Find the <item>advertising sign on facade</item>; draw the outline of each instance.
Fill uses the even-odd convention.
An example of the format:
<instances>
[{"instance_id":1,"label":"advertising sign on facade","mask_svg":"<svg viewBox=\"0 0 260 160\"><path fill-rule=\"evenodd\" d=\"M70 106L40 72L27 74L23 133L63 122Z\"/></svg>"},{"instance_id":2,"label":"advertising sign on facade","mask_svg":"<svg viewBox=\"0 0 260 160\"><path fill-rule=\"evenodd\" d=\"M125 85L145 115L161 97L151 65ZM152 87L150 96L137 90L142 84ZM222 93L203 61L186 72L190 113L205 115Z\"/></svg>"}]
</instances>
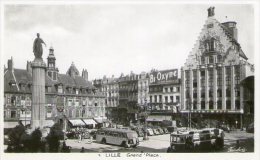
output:
<instances>
[{"instance_id":1,"label":"advertising sign on facade","mask_svg":"<svg viewBox=\"0 0 260 160\"><path fill-rule=\"evenodd\" d=\"M155 71L151 72L149 78L150 84L155 83L161 82L165 82L173 80L177 80L178 78L178 69L171 69L173 70L169 70Z\"/></svg>"}]
</instances>

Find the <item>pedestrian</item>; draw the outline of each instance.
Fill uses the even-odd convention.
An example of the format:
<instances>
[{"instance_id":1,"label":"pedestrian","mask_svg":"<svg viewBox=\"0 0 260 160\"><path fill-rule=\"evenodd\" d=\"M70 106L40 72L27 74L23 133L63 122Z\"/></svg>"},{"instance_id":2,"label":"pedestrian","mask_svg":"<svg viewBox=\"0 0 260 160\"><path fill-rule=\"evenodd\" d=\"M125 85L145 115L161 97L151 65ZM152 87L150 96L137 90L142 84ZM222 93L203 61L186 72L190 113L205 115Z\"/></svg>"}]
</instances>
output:
<instances>
[{"instance_id":1,"label":"pedestrian","mask_svg":"<svg viewBox=\"0 0 260 160\"><path fill-rule=\"evenodd\" d=\"M92 135L91 137L90 135L90 145L92 143L93 139Z\"/></svg>"},{"instance_id":2,"label":"pedestrian","mask_svg":"<svg viewBox=\"0 0 260 160\"><path fill-rule=\"evenodd\" d=\"M85 152L85 148L83 147L82 146L80 153L84 153Z\"/></svg>"},{"instance_id":3,"label":"pedestrian","mask_svg":"<svg viewBox=\"0 0 260 160\"><path fill-rule=\"evenodd\" d=\"M78 137L79 135L78 139L78 143L80 143L82 139L82 136L80 132L79 134Z\"/></svg>"}]
</instances>

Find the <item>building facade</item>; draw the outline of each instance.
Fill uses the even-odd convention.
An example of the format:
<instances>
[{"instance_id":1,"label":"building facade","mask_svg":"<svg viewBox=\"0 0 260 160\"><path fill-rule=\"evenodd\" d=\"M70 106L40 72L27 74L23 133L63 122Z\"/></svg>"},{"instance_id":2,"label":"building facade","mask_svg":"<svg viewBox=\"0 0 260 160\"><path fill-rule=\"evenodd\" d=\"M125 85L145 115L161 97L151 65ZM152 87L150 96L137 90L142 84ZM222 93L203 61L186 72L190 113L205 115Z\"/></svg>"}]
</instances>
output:
<instances>
[{"instance_id":1,"label":"building facade","mask_svg":"<svg viewBox=\"0 0 260 160\"><path fill-rule=\"evenodd\" d=\"M251 75L253 75L254 69L253 65L247 62L247 58L238 42L237 36L238 32L236 26L236 22L232 21L221 23L215 19L214 7L210 7L208 10L208 17L198 38L184 65L181 69L182 84L181 91L181 113L192 113L193 120L197 123L202 119L216 120L229 125L238 127L243 126L242 119L244 112L243 98L244 92L243 88L240 84L241 80Z\"/></svg>"},{"instance_id":2,"label":"building facade","mask_svg":"<svg viewBox=\"0 0 260 160\"><path fill-rule=\"evenodd\" d=\"M94 125L101 121L99 119L106 119L105 112L105 97L99 93L95 87L88 80L88 72L84 69L81 76L73 62L66 74L60 74L58 69L56 66L56 59L54 55L54 50L51 46L47 60L47 67L45 79L45 95L46 119L50 121L50 126L55 122L63 123L68 122L69 126L86 125ZM32 98L32 74L31 63L27 62L27 69L15 69L11 58L8 62L8 68L4 72L4 112L5 128L14 127L18 121L22 121L25 124L30 124L31 116ZM85 123L75 124L85 119L97 119L97 123L93 122L90 124Z\"/></svg>"},{"instance_id":3,"label":"building facade","mask_svg":"<svg viewBox=\"0 0 260 160\"><path fill-rule=\"evenodd\" d=\"M149 95L148 97L149 89L149 74L144 72L143 72L139 75L138 82L138 104L139 106L143 106L147 104L148 99Z\"/></svg>"},{"instance_id":4,"label":"building facade","mask_svg":"<svg viewBox=\"0 0 260 160\"><path fill-rule=\"evenodd\" d=\"M151 71L151 72L149 76L149 98L148 103L150 115L148 116L147 121L153 124L160 124L172 122L172 120L176 120L177 111L180 106L180 93L181 81L178 77L178 70L176 69L171 69L173 70Z\"/></svg>"}]
</instances>

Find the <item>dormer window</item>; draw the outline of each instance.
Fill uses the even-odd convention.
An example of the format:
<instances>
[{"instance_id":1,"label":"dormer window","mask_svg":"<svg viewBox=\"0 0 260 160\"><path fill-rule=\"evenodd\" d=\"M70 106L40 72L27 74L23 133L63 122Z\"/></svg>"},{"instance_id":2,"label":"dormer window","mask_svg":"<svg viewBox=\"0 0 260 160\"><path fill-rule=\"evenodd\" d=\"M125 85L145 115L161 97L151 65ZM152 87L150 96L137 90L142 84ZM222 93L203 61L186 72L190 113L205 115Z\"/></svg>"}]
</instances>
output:
<instances>
[{"instance_id":1,"label":"dormer window","mask_svg":"<svg viewBox=\"0 0 260 160\"><path fill-rule=\"evenodd\" d=\"M63 93L63 89L61 85L59 86L58 87L58 93Z\"/></svg>"}]
</instances>

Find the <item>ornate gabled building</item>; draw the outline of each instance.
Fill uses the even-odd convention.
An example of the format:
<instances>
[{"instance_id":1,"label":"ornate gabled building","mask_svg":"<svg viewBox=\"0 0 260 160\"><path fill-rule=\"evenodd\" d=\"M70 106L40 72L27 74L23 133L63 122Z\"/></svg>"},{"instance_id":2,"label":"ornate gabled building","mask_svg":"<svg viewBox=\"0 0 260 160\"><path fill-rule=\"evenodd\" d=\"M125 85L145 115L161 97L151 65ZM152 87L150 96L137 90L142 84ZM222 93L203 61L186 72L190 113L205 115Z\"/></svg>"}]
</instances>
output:
<instances>
[{"instance_id":1,"label":"ornate gabled building","mask_svg":"<svg viewBox=\"0 0 260 160\"><path fill-rule=\"evenodd\" d=\"M240 84L241 81L247 77L254 74L254 66L247 62L247 58L242 49L238 41L238 34L236 26L236 22L232 21L221 23L215 19L214 7L210 7L208 10L208 17L198 38L184 65L181 69L182 84L181 91L181 112L186 113L192 113L194 122L199 122L198 117L205 119L214 119L224 124L229 124L229 126L239 127L243 127L243 116L245 108L243 99L243 95L246 94L243 88Z\"/></svg>"},{"instance_id":2,"label":"ornate gabled building","mask_svg":"<svg viewBox=\"0 0 260 160\"><path fill-rule=\"evenodd\" d=\"M77 126L81 125L94 127L98 123L102 123L106 120L105 111L105 97L100 93L97 90L88 79L88 72L84 69L80 77L79 72L74 63L72 63L66 74L60 74L58 69L56 66L56 59L54 55L54 50L51 46L47 60L47 66L45 80L45 95L46 119L55 122L63 123L64 121L68 121L69 126ZM5 128L13 127L18 121L22 121L25 124L29 124L31 119L32 95L32 74L31 63L27 62L27 69L15 69L13 65L13 59L11 58L8 62L8 67L4 71L4 112ZM54 123L50 123L51 126Z\"/></svg>"}]
</instances>

